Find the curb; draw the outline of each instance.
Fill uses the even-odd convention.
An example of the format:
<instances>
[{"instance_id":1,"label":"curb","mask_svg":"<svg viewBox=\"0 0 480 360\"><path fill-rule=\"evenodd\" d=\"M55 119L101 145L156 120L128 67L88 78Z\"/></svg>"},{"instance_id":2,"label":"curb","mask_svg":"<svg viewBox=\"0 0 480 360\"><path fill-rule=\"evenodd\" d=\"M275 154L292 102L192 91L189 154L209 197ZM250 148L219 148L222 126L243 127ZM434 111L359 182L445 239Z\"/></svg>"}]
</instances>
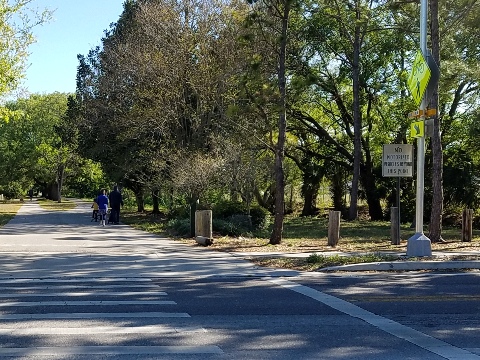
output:
<instances>
[{"instance_id":1,"label":"curb","mask_svg":"<svg viewBox=\"0 0 480 360\"><path fill-rule=\"evenodd\" d=\"M450 270L473 269L480 269L480 261L476 260L471 261L409 261L387 262L368 263L358 264L354 264L339 266L335 266L317 269L316 272L351 271L407 271L430 270Z\"/></svg>"}]
</instances>

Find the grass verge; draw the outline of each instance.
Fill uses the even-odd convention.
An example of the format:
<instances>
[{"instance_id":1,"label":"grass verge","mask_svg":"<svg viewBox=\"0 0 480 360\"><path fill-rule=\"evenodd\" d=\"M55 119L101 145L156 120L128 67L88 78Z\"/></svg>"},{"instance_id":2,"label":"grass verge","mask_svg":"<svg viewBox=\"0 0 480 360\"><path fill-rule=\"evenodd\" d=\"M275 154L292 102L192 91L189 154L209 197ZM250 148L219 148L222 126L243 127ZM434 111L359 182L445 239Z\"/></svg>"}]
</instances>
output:
<instances>
[{"instance_id":1,"label":"grass verge","mask_svg":"<svg viewBox=\"0 0 480 360\"><path fill-rule=\"evenodd\" d=\"M61 203L59 203L56 201L49 200L45 199L38 199L38 204L43 208L47 210L59 211L70 210L75 208L76 207L76 203L72 201L63 199Z\"/></svg>"},{"instance_id":2,"label":"grass verge","mask_svg":"<svg viewBox=\"0 0 480 360\"><path fill-rule=\"evenodd\" d=\"M260 266L294 269L304 271L314 271L321 268L351 264L388 261L419 261L432 260L441 261L447 258L408 258L385 254L385 252L396 252L405 253L409 237L413 235L415 231L411 229L409 224L402 224L401 229L402 240L400 245L392 245L390 239L390 222L354 221L350 222L342 221L340 232L340 239L337 247L333 248L327 245L328 219L311 217L307 218L295 217L286 217L284 225L284 234L281 244L275 245L269 244L270 229L261 233L257 233L250 237L236 237L214 234L214 243L204 251L249 252L249 260ZM480 251L480 230L474 229L472 242L461 242L461 229L452 227L443 229L442 235L445 241L440 243L432 243L432 251L450 252L448 260L480 260L480 256L468 252ZM136 228L153 233L165 235L167 229L165 219L148 214L142 214L131 212L124 212L121 221ZM276 257L267 253L311 253L310 257ZM193 238L175 238L190 246L200 247ZM351 256L340 256L331 252L348 252ZM428 235L428 228L423 231Z\"/></svg>"},{"instance_id":3,"label":"grass verge","mask_svg":"<svg viewBox=\"0 0 480 360\"><path fill-rule=\"evenodd\" d=\"M396 261L404 259L398 256L378 254L370 254L349 256L331 255L324 255L315 253L305 258L286 258L264 257L252 257L248 259L260 266L280 268L285 268L303 271L314 271L323 268L352 264L366 263L375 262Z\"/></svg>"},{"instance_id":4,"label":"grass verge","mask_svg":"<svg viewBox=\"0 0 480 360\"><path fill-rule=\"evenodd\" d=\"M1 227L10 221L16 214L22 205L22 203L18 201L9 201L7 202L0 202L0 227Z\"/></svg>"},{"instance_id":5,"label":"grass verge","mask_svg":"<svg viewBox=\"0 0 480 360\"><path fill-rule=\"evenodd\" d=\"M159 216L154 215L146 213L141 213L129 211L121 211L121 222L129 225L136 229L146 231L150 233L159 234L165 234L165 224L164 219Z\"/></svg>"}]
</instances>

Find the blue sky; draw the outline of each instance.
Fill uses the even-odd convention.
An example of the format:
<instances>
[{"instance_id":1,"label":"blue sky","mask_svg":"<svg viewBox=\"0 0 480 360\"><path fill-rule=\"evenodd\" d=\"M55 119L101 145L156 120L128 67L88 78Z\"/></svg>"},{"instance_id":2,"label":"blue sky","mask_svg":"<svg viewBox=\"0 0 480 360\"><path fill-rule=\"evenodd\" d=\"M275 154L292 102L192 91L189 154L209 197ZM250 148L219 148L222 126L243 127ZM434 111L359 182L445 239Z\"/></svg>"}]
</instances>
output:
<instances>
[{"instance_id":1,"label":"blue sky","mask_svg":"<svg viewBox=\"0 0 480 360\"><path fill-rule=\"evenodd\" d=\"M23 86L29 93L71 92L75 91L76 68L78 64L77 53L86 55L91 48L100 45L104 30L108 29L110 24L117 21L123 9L123 0L33 0L33 7L55 10L51 21L34 29L34 34L38 41L29 48L30 55L28 60L29 64Z\"/></svg>"}]
</instances>

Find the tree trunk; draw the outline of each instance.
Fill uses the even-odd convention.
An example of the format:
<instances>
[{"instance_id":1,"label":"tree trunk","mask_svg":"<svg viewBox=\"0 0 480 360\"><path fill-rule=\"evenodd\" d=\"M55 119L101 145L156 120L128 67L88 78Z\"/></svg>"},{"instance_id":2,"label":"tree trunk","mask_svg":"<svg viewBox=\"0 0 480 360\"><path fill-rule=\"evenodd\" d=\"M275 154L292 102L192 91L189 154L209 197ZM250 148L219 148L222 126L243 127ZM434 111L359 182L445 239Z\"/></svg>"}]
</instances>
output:
<instances>
[{"instance_id":1,"label":"tree trunk","mask_svg":"<svg viewBox=\"0 0 480 360\"><path fill-rule=\"evenodd\" d=\"M279 104L278 139L275 149L275 170L276 188L275 215L272 233L270 239L270 244L280 244L282 240L284 216L284 201L285 184L283 163L285 154L286 128L286 56L287 34L290 6L290 2L285 0L283 12L281 36L279 54L278 84L280 96Z\"/></svg>"},{"instance_id":2,"label":"tree trunk","mask_svg":"<svg viewBox=\"0 0 480 360\"><path fill-rule=\"evenodd\" d=\"M58 201L58 193L59 195L58 185L55 181L54 183L51 183L48 188L48 196L47 198L53 201Z\"/></svg>"},{"instance_id":3,"label":"tree trunk","mask_svg":"<svg viewBox=\"0 0 480 360\"><path fill-rule=\"evenodd\" d=\"M380 198L378 197L375 185L373 181L369 179L367 182L367 186L365 187L365 191L370 219L373 221L380 221L384 220L384 215L380 200Z\"/></svg>"},{"instance_id":4,"label":"tree trunk","mask_svg":"<svg viewBox=\"0 0 480 360\"><path fill-rule=\"evenodd\" d=\"M331 181L330 190L332 198L333 206L334 210L341 212L344 219L348 215L346 210L346 204L344 199L345 191L345 181L343 171L336 171Z\"/></svg>"},{"instance_id":5,"label":"tree trunk","mask_svg":"<svg viewBox=\"0 0 480 360\"><path fill-rule=\"evenodd\" d=\"M441 234L442 230L443 198L443 157L441 141L441 127L439 113L434 117L433 132L431 140L432 158L433 165L432 170L432 208L429 227L429 237L432 242L438 242L443 241ZM430 0L431 28L432 56L440 68L440 49L439 30L438 7L438 0ZM438 85L437 85L431 98L431 108L438 109L439 98L438 93Z\"/></svg>"},{"instance_id":6,"label":"tree trunk","mask_svg":"<svg viewBox=\"0 0 480 360\"><path fill-rule=\"evenodd\" d=\"M137 205L137 211L140 212L144 212L145 209L144 204L144 198L143 191L139 191L141 192L135 192L135 196Z\"/></svg>"},{"instance_id":7,"label":"tree trunk","mask_svg":"<svg viewBox=\"0 0 480 360\"><path fill-rule=\"evenodd\" d=\"M271 184L264 192L262 197L262 195L257 185L254 189L254 195L259 205L267 210L272 214L274 213L274 208L276 200L275 188L275 184Z\"/></svg>"},{"instance_id":8,"label":"tree trunk","mask_svg":"<svg viewBox=\"0 0 480 360\"><path fill-rule=\"evenodd\" d=\"M158 214L160 213L159 204L159 197L160 191L157 189L152 191L153 209L152 213L154 214Z\"/></svg>"},{"instance_id":9,"label":"tree trunk","mask_svg":"<svg viewBox=\"0 0 480 360\"><path fill-rule=\"evenodd\" d=\"M57 178L58 189L57 190L57 199L58 203L61 203L62 202L62 198L61 196L63 184L65 170L65 166L64 164L60 164L58 167Z\"/></svg>"},{"instance_id":10,"label":"tree trunk","mask_svg":"<svg viewBox=\"0 0 480 360\"><path fill-rule=\"evenodd\" d=\"M198 202L198 198L196 197L192 197L190 201L190 237L195 237L195 221L197 206Z\"/></svg>"},{"instance_id":11,"label":"tree trunk","mask_svg":"<svg viewBox=\"0 0 480 360\"><path fill-rule=\"evenodd\" d=\"M362 173L361 182L366 196L369 214L371 221L379 221L384 220L384 215L381 204L381 200L377 193L376 180L371 167L371 163L367 162L362 168Z\"/></svg>"},{"instance_id":12,"label":"tree trunk","mask_svg":"<svg viewBox=\"0 0 480 360\"><path fill-rule=\"evenodd\" d=\"M135 179L131 179L126 178L124 181L125 186L129 189L134 193L137 205L137 211L140 212L144 212L145 210L144 195L144 189L143 185L139 182L134 180Z\"/></svg>"},{"instance_id":13,"label":"tree trunk","mask_svg":"<svg viewBox=\"0 0 480 360\"><path fill-rule=\"evenodd\" d=\"M44 198L47 191L47 183L45 182L40 181L36 178L34 178L35 183L35 187L37 187L41 193Z\"/></svg>"},{"instance_id":14,"label":"tree trunk","mask_svg":"<svg viewBox=\"0 0 480 360\"><path fill-rule=\"evenodd\" d=\"M302 194L304 198L304 205L301 216L311 216L316 215L318 211L317 204L317 198L320 186L319 178L310 176L304 173L303 179Z\"/></svg>"},{"instance_id":15,"label":"tree trunk","mask_svg":"<svg viewBox=\"0 0 480 360\"><path fill-rule=\"evenodd\" d=\"M360 31L360 24L355 25L355 32L353 48L353 62L352 66L353 74L353 91L354 135L354 155L353 170L352 187L349 214L349 219L353 220L357 219L358 213L358 188L360 176L360 167L362 155L361 142L361 136L362 124L360 104L360 50L361 46ZM360 20L360 9L357 8L357 20Z\"/></svg>"}]
</instances>

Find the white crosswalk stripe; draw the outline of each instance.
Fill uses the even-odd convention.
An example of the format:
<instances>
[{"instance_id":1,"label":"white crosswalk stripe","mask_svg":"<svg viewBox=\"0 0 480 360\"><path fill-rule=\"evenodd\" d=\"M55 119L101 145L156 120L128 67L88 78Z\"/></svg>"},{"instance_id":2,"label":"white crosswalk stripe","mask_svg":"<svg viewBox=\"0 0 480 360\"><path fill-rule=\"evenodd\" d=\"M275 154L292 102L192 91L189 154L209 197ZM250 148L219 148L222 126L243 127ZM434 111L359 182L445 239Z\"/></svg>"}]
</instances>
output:
<instances>
[{"instance_id":1,"label":"white crosswalk stripe","mask_svg":"<svg viewBox=\"0 0 480 360\"><path fill-rule=\"evenodd\" d=\"M36 347L34 350L35 356L45 356L90 355L138 355L145 354L154 355L189 354L219 354L224 353L216 346L132 346L127 346L123 347L113 346L87 346L77 347L73 346L68 348L48 347ZM30 349L18 348L0 348L0 356L32 356L32 352Z\"/></svg>"},{"instance_id":2,"label":"white crosswalk stripe","mask_svg":"<svg viewBox=\"0 0 480 360\"><path fill-rule=\"evenodd\" d=\"M96 306L117 305L175 305L176 303L172 301L155 301L151 300L145 301L127 301L129 300L111 301L101 300L99 301L51 301L29 302L4 302L0 303L0 307L5 307L20 306L24 307L43 306L82 306L92 305Z\"/></svg>"},{"instance_id":3,"label":"white crosswalk stripe","mask_svg":"<svg viewBox=\"0 0 480 360\"><path fill-rule=\"evenodd\" d=\"M109 359L117 357L150 356L161 359L174 355L193 356L197 355L202 359L207 354L218 355L224 352L213 344L204 344L198 341L198 335L207 332L203 328L190 323L191 319L190 314L180 311L176 312L177 302L168 299L168 294L148 279L138 278L95 278L53 279L0 279L0 359L9 358L35 359L41 357L52 359L87 359L92 356L108 356Z\"/></svg>"},{"instance_id":4,"label":"white crosswalk stripe","mask_svg":"<svg viewBox=\"0 0 480 360\"><path fill-rule=\"evenodd\" d=\"M202 327L173 327L161 325L148 325L146 326L126 327L104 326L99 326L87 329L89 334L119 334L142 333L144 334L151 333L155 334L160 333L181 333L179 332L188 333L198 333L207 332ZM11 328L0 328L0 335L39 335L72 334L81 335L85 334L85 328L40 328L36 327L34 328L13 329Z\"/></svg>"}]
</instances>

